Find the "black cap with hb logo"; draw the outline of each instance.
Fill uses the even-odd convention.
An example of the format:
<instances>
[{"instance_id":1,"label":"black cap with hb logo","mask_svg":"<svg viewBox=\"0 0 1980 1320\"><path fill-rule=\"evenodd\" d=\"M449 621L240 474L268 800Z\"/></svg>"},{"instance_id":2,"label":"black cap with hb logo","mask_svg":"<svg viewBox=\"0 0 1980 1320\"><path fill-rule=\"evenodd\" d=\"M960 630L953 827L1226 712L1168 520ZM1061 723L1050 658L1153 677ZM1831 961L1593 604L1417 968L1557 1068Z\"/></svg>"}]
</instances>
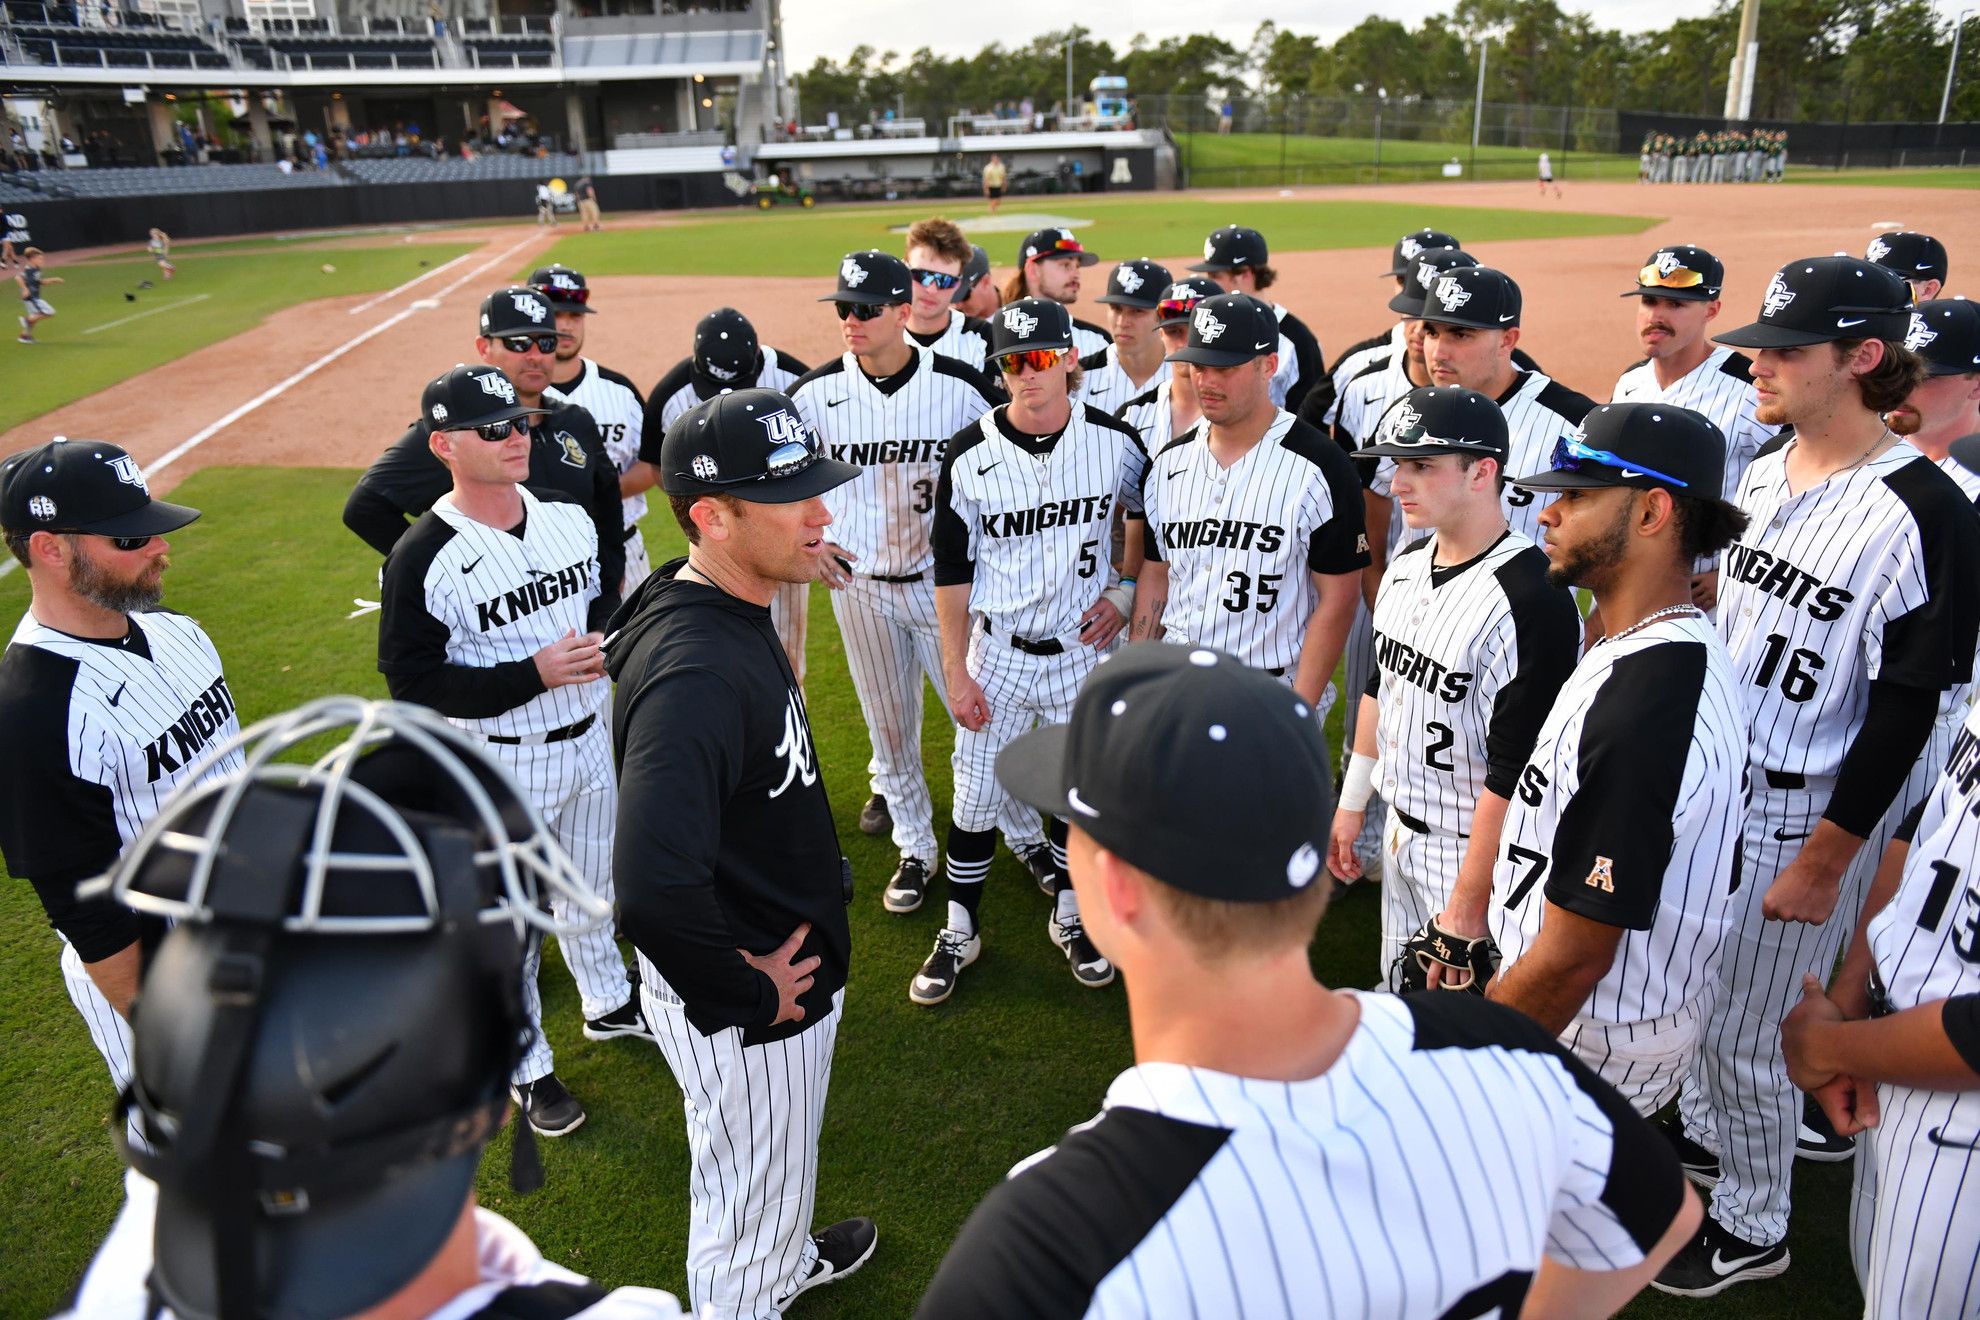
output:
<instances>
[{"instance_id":1,"label":"black cap with hb logo","mask_svg":"<svg viewBox=\"0 0 1980 1320\"><path fill-rule=\"evenodd\" d=\"M786 504L813 498L859 477L860 468L826 457L817 434L804 420L789 396L761 387L724 392L695 406L668 426L662 443L660 480L668 495L725 494L749 503Z\"/></svg>"},{"instance_id":2,"label":"black cap with hb logo","mask_svg":"<svg viewBox=\"0 0 1980 1320\"><path fill-rule=\"evenodd\" d=\"M165 534L185 526L200 516L199 510L151 499L140 465L123 448L103 441L71 440L59 437L49 443L13 454L0 463L0 528L13 535L35 531L74 532L116 537L139 537Z\"/></svg>"},{"instance_id":3,"label":"black cap with hb logo","mask_svg":"<svg viewBox=\"0 0 1980 1320\"><path fill-rule=\"evenodd\" d=\"M1020 735L997 757L997 778L1018 801L1066 819L1111 852L1166 884L1206 899L1260 904L1294 897L1320 879L1333 810L1330 759L1324 735L1304 700L1277 680L1217 650L1146 641L1129 646L1100 663L1082 686L1068 722Z\"/></svg>"},{"instance_id":4,"label":"black cap with hb logo","mask_svg":"<svg viewBox=\"0 0 1980 1320\"><path fill-rule=\"evenodd\" d=\"M1758 321L1714 336L1717 343L1764 349L1807 346L1816 343L1872 338L1901 343L1909 333L1913 299L1906 281L1888 268L1844 255L1794 260L1775 274L1764 296Z\"/></svg>"}]
</instances>

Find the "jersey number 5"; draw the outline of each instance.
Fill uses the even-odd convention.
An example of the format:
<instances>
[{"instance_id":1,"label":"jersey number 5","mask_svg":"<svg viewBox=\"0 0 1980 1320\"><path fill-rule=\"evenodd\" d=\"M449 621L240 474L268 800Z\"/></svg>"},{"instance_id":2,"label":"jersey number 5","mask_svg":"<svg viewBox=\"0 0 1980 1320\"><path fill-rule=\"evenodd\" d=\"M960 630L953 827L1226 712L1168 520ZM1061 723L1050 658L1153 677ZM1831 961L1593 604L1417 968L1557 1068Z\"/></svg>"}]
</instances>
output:
<instances>
[{"instance_id":1,"label":"jersey number 5","mask_svg":"<svg viewBox=\"0 0 1980 1320\"><path fill-rule=\"evenodd\" d=\"M1254 598L1252 576L1242 571L1231 571L1226 578L1227 594L1220 602L1228 612L1239 613L1251 607ZM1285 574L1257 574L1255 595L1257 612L1270 613L1276 606L1280 591L1279 585Z\"/></svg>"}]
</instances>

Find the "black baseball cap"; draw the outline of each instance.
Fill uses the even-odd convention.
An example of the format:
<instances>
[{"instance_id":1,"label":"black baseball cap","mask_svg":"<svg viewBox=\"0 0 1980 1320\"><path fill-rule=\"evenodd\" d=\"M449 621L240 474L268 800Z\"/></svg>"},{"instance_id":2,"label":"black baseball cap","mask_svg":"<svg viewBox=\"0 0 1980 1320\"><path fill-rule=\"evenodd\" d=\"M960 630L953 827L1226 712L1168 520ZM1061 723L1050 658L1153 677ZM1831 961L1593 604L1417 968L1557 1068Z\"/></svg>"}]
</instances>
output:
<instances>
[{"instance_id":1,"label":"black baseball cap","mask_svg":"<svg viewBox=\"0 0 1980 1320\"><path fill-rule=\"evenodd\" d=\"M661 450L661 485L669 495L725 494L750 503L787 504L813 498L857 478L860 468L826 457L820 439L785 393L765 388L747 388L721 393L684 413L666 429Z\"/></svg>"},{"instance_id":2,"label":"black baseball cap","mask_svg":"<svg viewBox=\"0 0 1980 1320\"><path fill-rule=\"evenodd\" d=\"M1037 230L1026 237L1020 247L1019 265L1035 257L1062 257L1075 258L1082 267L1098 264L1099 256L1086 250L1070 229L1055 227Z\"/></svg>"},{"instance_id":3,"label":"black baseball cap","mask_svg":"<svg viewBox=\"0 0 1980 1320\"><path fill-rule=\"evenodd\" d=\"M1475 258L1457 248L1423 250L1411 263L1403 274L1404 287L1388 301L1390 309L1408 318L1422 317L1428 288L1442 272L1460 267L1471 267L1479 264Z\"/></svg>"},{"instance_id":4,"label":"black baseball cap","mask_svg":"<svg viewBox=\"0 0 1980 1320\"><path fill-rule=\"evenodd\" d=\"M996 773L1004 788L1020 801L1068 820L1124 860L1177 889L1208 899L1233 902L1270 902L1295 896L1320 879L1333 809L1329 752L1322 732L1305 701L1282 683L1221 651L1153 642L1133 643L1096 666L1075 701L1070 720L1019 736L997 756Z\"/></svg>"},{"instance_id":5,"label":"black baseball cap","mask_svg":"<svg viewBox=\"0 0 1980 1320\"><path fill-rule=\"evenodd\" d=\"M1267 264L1269 254L1266 240L1259 231L1241 226L1227 226L1215 230L1205 239L1203 260L1188 267L1192 272L1207 272L1254 268Z\"/></svg>"},{"instance_id":6,"label":"black baseball cap","mask_svg":"<svg viewBox=\"0 0 1980 1320\"><path fill-rule=\"evenodd\" d=\"M419 419L426 432L463 430L532 415L549 413L548 408L531 408L520 405L511 380L501 369L485 364L459 365L429 382L422 391Z\"/></svg>"},{"instance_id":7,"label":"black baseball cap","mask_svg":"<svg viewBox=\"0 0 1980 1320\"><path fill-rule=\"evenodd\" d=\"M1793 261L1776 273L1763 297L1759 320L1714 336L1715 342L1750 348L1786 348L1849 339L1879 339L1901 343L1909 332L1913 300L1908 284L1889 268L1843 255Z\"/></svg>"},{"instance_id":8,"label":"black baseball cap","mask_svg":"<svg viewBox=\"0 0 1980 1320\"><path fill-rule=\"evenodd\" d=\"M1414 389L1384 415L1374 435L1374 442L1356 451L1356 456L1420 458L1444 454L1468 454L1496 458L1503 467L1509 452L1509 431L1503 412L1491 398L1468 388L1428 386Z\"/></svg>"},{"instance_id":9,"label":"black baseball cap","mask_svg":"<svg viewBox=\"0 0 1980 1320\"><path fill-rule=\"evenodd\" d=\"M572 268L560 263L539 268L531 273L527 283L545 294L556 312L595 314L596 309L589 305L589 291L584 275Z\"/></svg>"},{"instance_id":10,"label":"black baseball cap","mask_svg":"<svg viewBox=\"0 0 1980 1320\"><path fill-rule=\"evenodd\" d=\"M970 257L960 273L961 281L951 301L960 302L967 298L978 282L989 277L991 273L991 263L987 252L982 246L972 244Z\"/></svg>"},{"instance_id":11,"label":"black baseball cap","mask_svg":"<svg viewBox=\"0 0 1980 1320\"><path fill-rule=\"evenodd\" d=\"M527 286L517 285L489 293L481 303L479 316L480 336L487 338L498 338L509 335L524 334L556 333L554 309L544 291Z\"/></svg>"},{"instance_id":12,"label":"black baseball cap","mask_svg":"<svg viewBox=\"0 0 1980 1320\"><path fill-rule=\"evenodd\" d=\"M1674 245L1658 248L1648 259L1637 275L1636 286L1621 296L1628 297L1647 295L1678 300L1710 301L1720 297L1724 281L1723 265L1713 254L1692 245Z\"/></svg>"},{"instance_id":13,"label":"black baseball cap","mask_svg":"<svg viewBox=\"0 0 1980 1320\"><path fill-rule=\"evenodd\" d=\"M992 359L1034 350L1063 350L1072 348L1072 317L1065 305L1046 299L1029 297L1004 305L990 319L992 330L992 347L989 355Z\"/></svg>"},{"instance_id":14,"label":"black baseball cap","mask_svg":"<svg viewBox=\"0 0 1980 1320\"><path fill-rule=\"evenodd\" d=\"M162 535L184 527L201 516L199 510L150 498L142 468L123 448L104 441L57 439L0 460L0 527L9 533L74 532L117 537Z\"/></svg>"},{"instance_id":15,"label":"black baseball cap","mask_svg":"<svg viewBox=\"0 0 1980 1320\"><path fill-rule=\"evenodd\" d=\"M1519 326L1522 307L1521 291L1515 281L1501 271L1483 266L1456 266L1438 273L1434 281L1428 284L1419 318L1433 323L1483 329L1504 329Z\"/></svg>"},{"instance_id":16,"label":"black baseball cap","mask_svg":"<svg viewBox=\"0 0 1980 1320\"><path fill-rule=\"evenodd\" d=\"M1420 255L1430 250L1461 247L1459 240L1449 233L1428 228L1424 228L1403 236L1395 243L1392 253L1392 268L1385 274L1385 278L1406 276L1410 267Z\"/></svg>"},{"instance_id":17,"label":"black baseball cap","mask_svg":"<svg viewBox=\"0 0 1980 1320\"><path fill-rule=\"evenodd\" d=\"M1590 412L1575 431L1556 440L1549 471L1512 478L1515 486L1540 490L1582 489L1623 486L1645 489L1661 487L1674 494L1717 500L1722 496L1727 443L1719 427L1699 412L1663 403L1625 402L1600 406Z\"/></svg>"},{"instance_id":18,"label":"black baseball cap","mask_svg":"<svg viewBox=\"0 0 1980 1320\"><path fill-rule=\"evenodd\" d=\"M872 305L895 305L909 303L911 296L911 278L905 262L891 254L877 250L864 250L847 254L839 264L837 286L834 293L817 301Z\"/></svg>"},{"instance_id":19,"label":"black baseball cap","mask_svg":"<svg viewBox=\"0 0 1980 1320\"><path fill-rule=\"evenodd\" d=\"M1948 276L1949 263L1947 250L1941 241L1929 235L1911 231L1900 231L1881 235L1871 241L1866 251L1866 259L1891 270L1906 280L1935 279L1943 283Z\"/></svg>"},{"instance_id":20,"label":"black baseball cap","mask_svg":"<svg viewBox=\"0 0 1980 1320\"><path fill-rule=\"evenodd\" d=\"M1158 326L1180 325L1187 322L1197 303L1206 298L1222 296L1225 291L1206 275L1192 275L1170 284L1162 292L1158 306ZM1162 310L1168 304L1169 310Z\"/></svg>"},{"instance_id":21,"label":"black baseball cap","mask_svg":"<svg viewBox=\"0 0 1980 1320\"><path fill-rule=\"evenodd\" d=\"M1963 298L1932 299L1919 304L1913 313L1904 344L1923 360L1928 375L1956 375L1980 371L1980 306Z\"/></svg>"},{"instance_id":22,"label":"black baseball cap","mask_svg":"<svg viewBox=\"0 0 1980 1320\"><path fill-rule=\"evenodd\" d=\"M1168 269L1146 257L1120 262L1109 275L1107 291L1095 300L1100 303L1120 305L1151 310L1157 308L1167 287L1173 282Z\"/></svg>"},{"instance_id":23,"label":"black baseball cap","mask_svg":"<svg viewBox=\"0 0 1980 1320\"><path fill-rule=\"evenodd\" d=\"M757 333L749 320L735 308L721 307L707 314L696 324L691 355L693 368L713 380L726 383L745 380L753 383L759 368L760 350Z\"/></svg>"},{"instance_id":24,"label":"black baseball cap","mask_svg":"<svg viewBox=\"0 0 1980 1320\"><path fill-rule=\"evenodd\" d=\"M1278 350L1279 326L1272 308L1258 299L1242 293L1226 293L1200 301L1191 313L1187 345L1166 356L1168 361L1215 367L1233 367Z\"/></svg>"},{"instance_id":25,"label":"black baseball cap","mask_svg":"<svg viewBox=\"0 0 1980 1320\"><path fill-rule=\"evenodd\" d=\"M1952 441L1949 450L1950 456L1970 471L1980 474L1980 432Z\"/></svg>"}]
</instances>

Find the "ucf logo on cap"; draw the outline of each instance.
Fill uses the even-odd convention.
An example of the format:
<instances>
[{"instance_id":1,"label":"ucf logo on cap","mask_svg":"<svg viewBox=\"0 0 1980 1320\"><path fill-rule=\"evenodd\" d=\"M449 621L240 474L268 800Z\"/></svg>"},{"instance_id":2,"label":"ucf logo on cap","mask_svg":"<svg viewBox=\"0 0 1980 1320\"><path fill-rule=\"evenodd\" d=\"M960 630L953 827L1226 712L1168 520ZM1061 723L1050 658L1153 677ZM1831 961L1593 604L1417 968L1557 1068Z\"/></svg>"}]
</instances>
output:
<instances>
[{"instance_id":1,"label":"ucf logo on cap","mask_svg":"<svg viewBox=\"0 0 1980 1320\"><path fill-rule=\"evenodd\" d=\"M1205 344L1211 344L1224 333L1226 328L1223 323L1216 318L1207 307L1199 307L1194 314L1193 328L1200 340Z\"/></svg>"},{"instance_id":2,"label":"ucf logo on cap","mask_svg":"<svg viewBox=\"0 0 1980 1320\"><path fill-rule=\"evenodd\" d=\"M1670 250L1663 250L1657 253L1655 265L1660 275L1669 276L1681 268L1683 264L1676 253Z\"/></svg>"},{"instance_id":3,"label":"ucf logo on cap","mask_svg":"<svg viewBox=\"0 0 1980 1320\"><path fill-rule=\"evenodd\" d=\"M1435 296L1446 311L1454 311L1470 301L1472 294L1464 288L1458 280L1445 275L1437 281L1434 292Z\"/></svg>"},{"instance_id":4,"label":"ucf logo on cap","mask_svg":"<svg viewBox=\"0 0 1980 1320\"><path fill-rule=\"evenodd\" d=\"M1776 272L1763 299L1763 316L1771 318L1779 315L1797 296L1788 286L1782 274Z\"/></svg>"},{"instance_id":5,"label":"ucf logo on cap","mask_svg":"<svg viewBox=\"0 0 1980 1320\"><path fill-rule=\"evenodd\" d=\"M803 421L786 410L781 409L757 419L765 428L772 447L790 442L809 443L809 433Z\"/></svg>"},{"instance_id":6,"label":"ucf logo on cap","mask_svg":"<svg viewBox=\"0 0 1980 1320\"><path fill-rule=\"evenodd\" d=\"M111 467L121 483L131 485L148 494L148 490L142 471L134 458L127 455L112 460Z\"/></svg>"},{"instance_id":7,"label":"ucf logo on cap","mask_svg":"<svg viewBox=\"0 0 1980 1320\"><path fill-rule=\"evenodd\" d=\"M521 293L511 295L517 312L530 318L533 323L542 323L548 314L548 307L542 300L533 295Z\"/></svg>"},{"instance_id":8,"label":"ucf logo on cap","mask_svg":"<svg viewBox=\"0 0 1980 1320\"><path fill-rule=\"evenodd\" d=\"M1132 293L1138 290L1143 285L1144 281L1140 275L1130 266L1123 264L1116 269L1116 281L1119 288L1125 292Z\"/></svg>"},{"instance_id":9,"label":"ucf logo on cap","mask_svg":"<svg viewBox=\"0 0 1980 1320\"><path fill-rule=\"evenodd\" d=\"M1006 328L1021 339L1028 338L1038 327L1038 319L1017 306L1004 308L1002 314Z\"/></svg>"},{"instance_id":10,"label":"ucf logo on cap","mask_svg":"<svg viewBox=\"0 0 1980 1320\"><path fill-rule=\"evenodd\" d=\"M1891 250L1890 246L1886 240L1881 236L1872 241L1866 251L1866 256L1870 261L1881 263Z\"/></svg>"},{"instance_id":11,"label":"ucf logo on cap","mask_svg":"<svg viewBox=\"0 0 1980 1320\"><path fill-rule=\"evenodd\" d=\"M868 273L853 257L848 256L842 260L840 271L841 280L849 287L856 288L867 279Z\"/></svg>"},{"instance_id":12,"label":"ucf logo on cap","mask_svg":"<svg viewBox=\"0 0 1980 1320\"><path fill-rule=\"evenodd\" d=\"M1423 244L1414 238L1406 238L1401 241L1400 248L1402 257L1406 260L1415 260L1424 250Z\"/></svg>"},{"instance_id":13,"label":"ucf logo on cap","mask_svg":"<svg viewBox=\"0 0 1980 1320\"><path fill-rule=\"evenodd\" d=\"M1938 333L1931 330L1922 316L1915 312L1911 316L1909 329L1903 345L1906 349L1915 353L1919 352L1938 337Z\"/></svg>"},{"instance_id":14,"label":"ucf logo on cap","mask_svg":"<svg viewBox=\"0 0 1980 1320\"><path fill-rule=\"evenodd\" d=\"M1384 443L1409 443L1409 433L1416 430L1421 424L1421 414L1406 402L1401 404L1392 412L1382 430Z\"/></svg>"},{"instance_id":15,"label":"ucf logo on cap","mask_svg":"<svg viewBox=\"0 0 1980 1320\"><path fill-rule=\"evenodd\" d=\"M517 400L512 384L506 376L495 370L474 377L484 392L501 399L504 403L513 405Z\"/></svg>"}]
</instances>

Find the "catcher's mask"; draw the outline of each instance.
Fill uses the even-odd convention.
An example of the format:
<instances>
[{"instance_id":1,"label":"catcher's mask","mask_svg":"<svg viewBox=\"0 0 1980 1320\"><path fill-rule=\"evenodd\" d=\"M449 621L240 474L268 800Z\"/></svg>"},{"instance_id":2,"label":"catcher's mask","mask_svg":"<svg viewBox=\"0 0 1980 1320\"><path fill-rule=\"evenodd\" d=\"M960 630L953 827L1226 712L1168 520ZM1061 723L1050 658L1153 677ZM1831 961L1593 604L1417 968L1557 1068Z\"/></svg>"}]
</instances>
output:
<instances>
[{"instance_id":1,"label":"catcher's mask","mask_svg":"<svg viewBox=\"0 0 1980 1320\"><path fill-rule=\"evenodd\" d=\"M509 1075L531 1040L521 981L526 949L542 932L575 933L610 918L517 785L462 732L419 707L333 696L252 726L208 757L242 749L246 768L177 792L132 844L106 882L117 900L177 921L150 963L133 1011L134 1078L117 1109L140 1120L142 1145L113 1127L122 1155L159 1186L151 1293L186 1320L330 1320L369 1308L412 1280L440 1249L466 1203L483 1147L503 1121ZM512 1182L526 1192L542 1181L527 1123L517 1123ZM578 914L575 924L555 921L546 909L553 890Z\"/></svg>"}]
</instances>

